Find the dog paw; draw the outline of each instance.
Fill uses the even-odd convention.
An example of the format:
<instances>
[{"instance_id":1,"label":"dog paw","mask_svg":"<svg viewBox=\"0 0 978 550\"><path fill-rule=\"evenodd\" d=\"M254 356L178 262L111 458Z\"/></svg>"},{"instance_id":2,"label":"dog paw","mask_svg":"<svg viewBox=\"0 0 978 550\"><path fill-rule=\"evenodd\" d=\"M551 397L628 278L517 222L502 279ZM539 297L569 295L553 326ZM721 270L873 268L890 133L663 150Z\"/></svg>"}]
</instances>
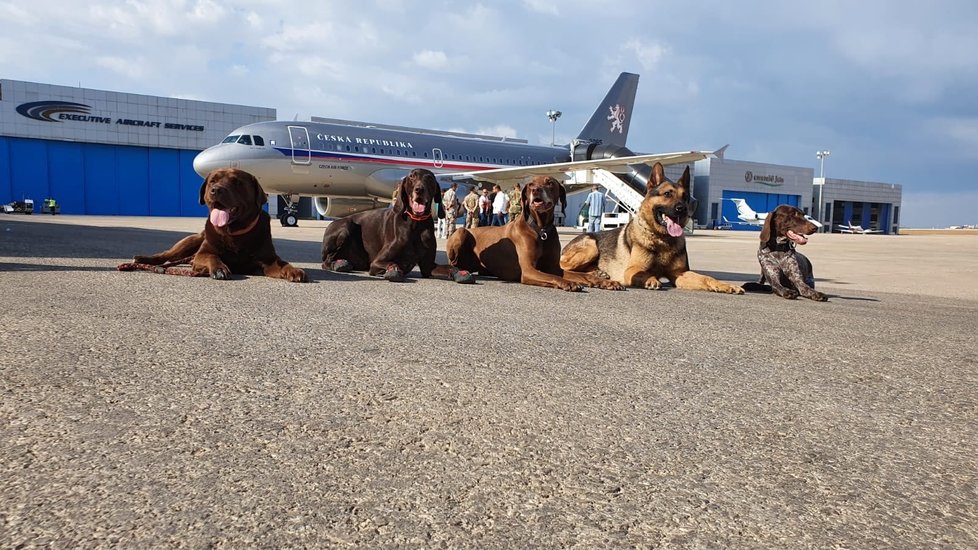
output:
<instances>
[{"instance_id":1,"label":"dog paw","mask_svg":"<svg viewBox=\"0 0 978 550\"><path fill-rule=\"evenodd\" d=\"M331 262L329 261L324 261L322 265L323 269L330 271L345 273L352 271L352 266L348 260L342 259L337 259Z\"/></svg>"},{"instance_id":2,"label":"dog paw","mask_svg":"<svg viewBox=\"0 0 978 550\"><path fill-rule=\"evenodd\" d=\"M655 277L651 277L644 283L644 288L652 290L658 290L662 288L661 282Z\"/></svg>"},{"instance_id":3,"label":"dog paw","mask_svg":"<svg viewBox=\"0 0 978 550\"><path fill-rule=\"evenodd\" d=\"M743 287L735 286L723 283L721 283L711 290L715 292L740 295L744 294L745 290Z\"/></svg>"},{"instance_id":4,"label":"dog paw","mask_svg":"<svg viewBox=\"0 0 978 550\"><path fill-rule=\"evenodd\" d=\"M624 290L624 286L620 282L607 279L601 279L592 282L594 283L591 286L607 290Z\"/></svg>"},{"instance_id":5,"label":"dog paw","mask_svg":"<svg viewBox=\"0 0 978 550\"><path fill-rule=\"evenodd\" d=\"M213 279L222 280L227 280L231 278L231 273L229 269L225 266L220 266L212 271L210 275Z\"/></svg>"},{"instance_id":6,"label":"dog paw","mask_svg":"<svg viewBox=\"0 0 978 550\"><path fill-rule=\"evenodd\" d=\"M392 282L403 282L405 279L405 275L403 271L395 264L391 264L387 266L387 267L385 272L383 276L385 280Z\"/></svg>"},{"instance_id":7,"label":"dog paw","mask_svg":"<svg viewBox=\"0 0 978 550\"><path fill-rule=\"evenodd\" d=\"M795 299L800 295L797 291L793 289L783 289L785 290L776 291L779 296L786 299Z\"/></svg>"},{"instance_id":8,"label":"dog paw","mask_svg":"<svg viewBox=\"0 0 978 550\"><path fill-rule=\"evenodd\" d=\"M301 269L289 266L283 270L283 279L289 282L307 282L307 277L304 271Z\"/></svg>"},{"instance_id":9,"label":"dog paw","mask_svg":"<svg viewBox=\"0 0 978 550\"><path fill-rule=\"evenodd\" d=\"M828 300L828 296L818 291L814 291L814 292L805 296L814 301L824 302Z\"/></svg>"},{"instance_id":10,"label":"dog paw","mask_svg":"<svg viewBox=\"0 0 978 550\"><path fill-rule=\"evenodd\" d=\"M469 271L465 270L453 269L451 276L453 280L457 283L462 284L475 284L475 277L473 273Z\"/></svg>"}]
</instances>

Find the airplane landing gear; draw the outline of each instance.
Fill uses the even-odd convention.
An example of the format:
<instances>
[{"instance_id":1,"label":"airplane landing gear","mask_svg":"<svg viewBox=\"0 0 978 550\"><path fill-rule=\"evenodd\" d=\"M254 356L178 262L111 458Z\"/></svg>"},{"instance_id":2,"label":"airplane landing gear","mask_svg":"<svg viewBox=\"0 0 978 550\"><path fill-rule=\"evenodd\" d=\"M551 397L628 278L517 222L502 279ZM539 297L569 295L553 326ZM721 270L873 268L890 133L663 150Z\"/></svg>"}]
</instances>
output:
<instances>
[{"instance_id":1,"label":"airplane landing gear","mask_svg":"<svg viewBox=\"0 0 978 550\"><path fill-rule=\"evenodd\" d=\"M282 226L287 227L296 227L298 224L298 196L289 194L291 195L281 195L282 199L285 204L285 210L279 217Z\"/></svg>"}]
</instances>

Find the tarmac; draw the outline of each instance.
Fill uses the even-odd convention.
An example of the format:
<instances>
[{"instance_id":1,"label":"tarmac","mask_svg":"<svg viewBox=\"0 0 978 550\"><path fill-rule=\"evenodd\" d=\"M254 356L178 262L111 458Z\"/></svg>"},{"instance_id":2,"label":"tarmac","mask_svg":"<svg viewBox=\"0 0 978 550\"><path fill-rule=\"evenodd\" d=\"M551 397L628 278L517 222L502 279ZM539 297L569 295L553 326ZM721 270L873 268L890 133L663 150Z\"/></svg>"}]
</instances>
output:
<instances>
[{"instance_id":1,"label":"tarmac","mask_svg":"<svg viewBox=\"0 0 978 550\"><path fill-rule=\"evenodd\" d=\"M210 547L641 548L976 548L978 540L978 235L815 235L802 250L814 263L818 289L830 295L828 303L784 299L768 294L724 295L675 289L567 292L481 278L474 286L418 277L416 270L407 283L321 271L319 252L324 222L302 221L299 228L272 227L279 255L307 271L312 282L297 285L254 275L226 281L114 270L134 255L156 252L203 226L203 219L0 215L0 352L0 548ZM757 279L757 232L698 231L687 239L692 268L732 283ZM576 233L562 229L564 243Z\"/></svg>"}]
</instances>

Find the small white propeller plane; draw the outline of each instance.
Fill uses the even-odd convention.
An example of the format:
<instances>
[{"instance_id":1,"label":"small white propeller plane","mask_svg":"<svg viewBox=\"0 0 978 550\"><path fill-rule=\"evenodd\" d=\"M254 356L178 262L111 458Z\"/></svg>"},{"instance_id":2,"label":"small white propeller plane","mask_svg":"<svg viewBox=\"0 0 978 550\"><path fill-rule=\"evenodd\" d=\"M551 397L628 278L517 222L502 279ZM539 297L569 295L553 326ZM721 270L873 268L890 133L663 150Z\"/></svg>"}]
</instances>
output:
<instances>
[{"instance_id":1,"label":"small white propeller plane","mask_svg":"<svg viewBox=\"0 0 978 550\"><path fill-rule=\"evenodd\" d=\"M840 233L851 234L878 234L883 232L877 229L865 229L858 225L852 225L851 220L846 224L837 224L837 228Z\"/></svg>"}]
</instances>

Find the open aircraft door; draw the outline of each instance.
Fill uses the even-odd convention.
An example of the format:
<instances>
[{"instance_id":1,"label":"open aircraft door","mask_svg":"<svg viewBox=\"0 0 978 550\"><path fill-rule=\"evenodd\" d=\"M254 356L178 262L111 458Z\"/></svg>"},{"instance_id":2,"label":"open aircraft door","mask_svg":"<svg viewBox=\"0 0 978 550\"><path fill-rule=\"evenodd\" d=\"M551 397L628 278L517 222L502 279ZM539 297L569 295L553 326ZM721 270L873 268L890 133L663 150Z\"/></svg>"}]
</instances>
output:
<instances>
[{"instance_id":1,"label":"open aircraft door","mask_svg":"<svg viewBox=\"0 0 978 550\"><path fill-rule=\"evenodd\" d=\"M292 148L292 164L309 165L311 159L310 144L308 128L300 126L290 126L288 127Z\"/></svg>"}]
</instances>

